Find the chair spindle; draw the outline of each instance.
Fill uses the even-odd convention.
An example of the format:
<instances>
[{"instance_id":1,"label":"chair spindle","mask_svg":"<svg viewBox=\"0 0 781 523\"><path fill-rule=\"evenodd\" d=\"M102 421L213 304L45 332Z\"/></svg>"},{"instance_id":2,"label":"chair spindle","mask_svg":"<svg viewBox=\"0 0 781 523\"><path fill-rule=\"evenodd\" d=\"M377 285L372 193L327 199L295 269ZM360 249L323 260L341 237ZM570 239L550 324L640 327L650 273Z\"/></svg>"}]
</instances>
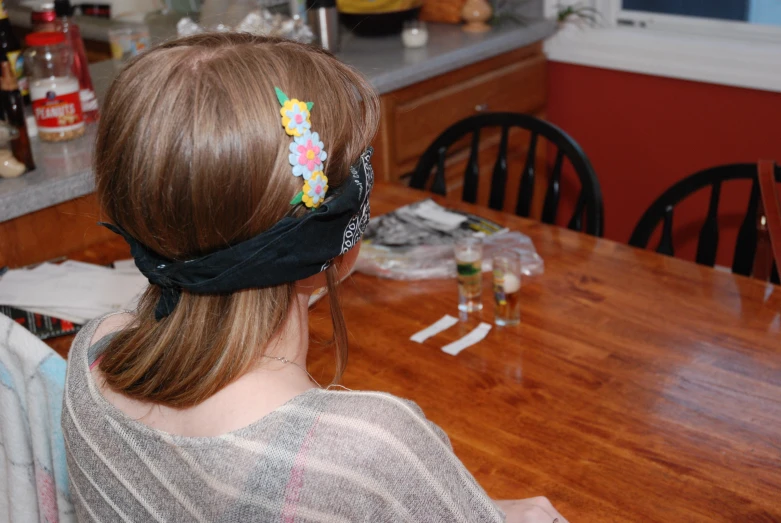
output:
<instances>
[{"instance_id":1,"label":"chair spindle","mask_svg":"<svg viewBox=\"0 0 781 523\"><path fill-rule=\"evenodd\" d=\"M505 192L507 177L507 156L509 128L503 125L497 158L494 167L491 185L491 189L489 203L489 207L495 210L502 210L504 206Z\"/></svg>"},{"instance_id":2,"label":"chair spindle","mask_svg":"<svg viewBox=\"0 0 781 523\"><path fill-rule=\"evenodd\" d=\"M437 167L431 191L435 194L446 196L445 164L447 151L447 147L442 147L438 150Z\"/></svg>"},{"instance_id":3,"label":"chair spindle","mask_svg":"<svg viewBox=\"0 0 781 523\"><path fill-rule=\"evenodd\" d=\"M555 224L558 209L560 194L560 182L564 153L560 148L557 153L549 184L546 193L542 215L542 223Z\"/></svg>"},{"instance_id":4,"label":"chair spindle","mask_svg":"<svg viewBox=\"0 0 781 523\"><path fill-rule=\"evenodd\" d=\"M463 191L462 196L462 200L469 203L476 203L479 183L479 165L478 161L479 147L479 140L480 130L476 129L473 133L469 160L465 171Z\"/></svg>"},{"instance_id":5,"label":"chair spindle","mask_svg":"<svg viewBox=\"0 0 781 523\"><path fill-rule=\"evenodd\" d=\"M578 231L583 231L583 216L586 204L586 200L584 195L584 191L581 191L578 198L575 210L568 224L568 229Z\"/></svg>"},{"instance_id":6,"label":"chair spindle","mask_svg":"<svg viewBox=\"0 0 781 523\"><path fill-rule=\"evenodd\" d=\"M719 238L718 221L718 211L721 189L721 181L716 181L712 186L710 200L706 219L700 231L697 249L696 258L697 263L713 267L715 264Z\"/></svg>"},{"instance_id":7,"label":"chair spindle","mask_svg":"<svg viewBox=\"0 0 781 523\"><path fill-rule=\"evenodd\" d=\"M732 269L733 273L749 276L752 272L757 242L757 213L760 194L758 180L755 178L752 185L747 211L744 219L741 225L736 242Z\"/></svg>"},{"instance_id":8,"label":"chair spindle","mask_svg":"<svg viewBox=\"0 0 781 523\"><path fill-rule=\"evenodd\" d=\"M530 215L530 210L533 193L535 174L535 164L538 133L532 132L528 148L526 162L522 172L521 180L516 208L516 213L518 216L527 217Z\"/></svg>"},{"instance_id":9,"label":"chair spindle","mask_svg":"<svg viewBox=\"0 0 781 523\"><path fill-rule=\"evenodd\" d=\"M668 205L665 209L661 238L657 247L656 252L674 257L673 238L672 239L673 232L673 212L674 208L672 205Z\"/></svg>"}]
</instances>

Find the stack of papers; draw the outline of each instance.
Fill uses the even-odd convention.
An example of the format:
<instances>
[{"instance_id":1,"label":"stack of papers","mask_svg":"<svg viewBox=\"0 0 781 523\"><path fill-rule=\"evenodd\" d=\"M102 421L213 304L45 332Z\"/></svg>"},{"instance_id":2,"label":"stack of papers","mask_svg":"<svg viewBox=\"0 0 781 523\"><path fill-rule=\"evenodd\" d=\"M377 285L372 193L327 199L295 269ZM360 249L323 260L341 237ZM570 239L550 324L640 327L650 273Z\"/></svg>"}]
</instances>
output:
<instances>
[{"instance_id":1,"label":"stack of papers","mask_svg":"<svg viewBox=\"0 0 781 523\"><path fill-rule=\"evenodd\" d=\"M0 304L54 317L80 324L107 313L129 309L135 309L139 298L148 285L148 281L138 270L131 259L115 262L115 269L98 265L69 261L58 264L44 263L32 269L9 270L0 279Z\"/></svg>"}]
</instances>

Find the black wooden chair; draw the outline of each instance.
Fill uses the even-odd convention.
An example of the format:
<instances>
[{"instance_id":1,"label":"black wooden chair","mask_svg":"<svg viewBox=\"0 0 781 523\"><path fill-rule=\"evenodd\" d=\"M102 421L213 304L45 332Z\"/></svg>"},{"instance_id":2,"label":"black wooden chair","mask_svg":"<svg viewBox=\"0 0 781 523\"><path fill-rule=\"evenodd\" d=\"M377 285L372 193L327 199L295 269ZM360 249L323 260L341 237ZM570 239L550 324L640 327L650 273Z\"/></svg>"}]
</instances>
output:
<instances>
[{"instance_id":1,"label":"black wooden chair","mask_svg":"<svg viewBox=\"0 0 781 523\"><path fill-rule=\"evenodd\" d=\"M424 189L430 184L432 193L446 195L445 164L448 149L455 143L471 134L471 147L464 177L462 200L471 203L476 203L479 180L479 155L480 131L486 128L501 128L499 150L492 174L489 203L490 208L500 210L504 207L506 186L508 177L507 154L509 133L511 128L521 128L530 131L530 140L525 165L522 170L517 203L515 213L520 216L529 217L536 172L535 166L537 145L541 136L556 147L556 157L544 201L541 222L552 224L556 222L561 188L561 175L564 158L568 159L580 181L581 187L574 213L567 224L570 229L582 231L595 236L602 236L604 224L602 194L598 180L588 159L578 144L558 127L529 115L513 113L488 113L470 117L456 123L444 131L425 151L418 162L410 182L411 188ZM434 178L430 183L431 174L435 167Z\"/></svg>"},{"instance_id":2,"label":"black wooden chair","mask_svg":"<svg viewBox=\"0 0 781 523\"><path fill-rule=\"evenodd\" d=\"M679 203L700 190L710 187L710 198L706 217L699 234L696 255L696 263L714 267L719 239L719 206L723 183L736 180L751 180L752 184L746 212L740 226L734 251L732 266L732 272L747 276L751 275L758 240L757 211L761 199L757 173L757 164L752 163L731 164L714 167L697 172L674 184L652 203L640 219L633 232L629 242L632 246L646 248L651 237L658 225L662 223L661 237L656 252L674 256L673 237L673 215L675 206ZM770 280L777 284L779 280L778 269L774 266ZM775 166L775 181L781 184L781 168Z\"/></svg>"}]
</instances>

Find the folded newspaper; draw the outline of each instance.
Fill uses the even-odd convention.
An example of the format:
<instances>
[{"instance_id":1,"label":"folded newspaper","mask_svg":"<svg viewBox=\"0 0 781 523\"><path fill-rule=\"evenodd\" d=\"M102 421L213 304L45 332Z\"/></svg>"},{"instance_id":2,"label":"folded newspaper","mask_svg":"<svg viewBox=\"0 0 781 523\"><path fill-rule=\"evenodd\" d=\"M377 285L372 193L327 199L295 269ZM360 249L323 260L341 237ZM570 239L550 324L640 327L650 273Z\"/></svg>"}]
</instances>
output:
<instances>
[{"instance_id":1,"label":"folded newspaper","mask_svg":"<svg viewBox=\"0 0 781 523\"><path fill-rule=\"evenodd\" d=\"M372 219L363 237L363 243L356 267L356 271L388 278L404 280L435 279L455 277L456 269L453 253L453 245L458 238L469 236L484 237L483 271L491 270L491 257L499 251L512 250L520 254L523 273L527 275L541 274L544 269L543 261L537 253L530 238L516 231L511 231L492 221L472 214L446 208L428 199L407 205L387 214Z\"/></svg>"}]
</instances>

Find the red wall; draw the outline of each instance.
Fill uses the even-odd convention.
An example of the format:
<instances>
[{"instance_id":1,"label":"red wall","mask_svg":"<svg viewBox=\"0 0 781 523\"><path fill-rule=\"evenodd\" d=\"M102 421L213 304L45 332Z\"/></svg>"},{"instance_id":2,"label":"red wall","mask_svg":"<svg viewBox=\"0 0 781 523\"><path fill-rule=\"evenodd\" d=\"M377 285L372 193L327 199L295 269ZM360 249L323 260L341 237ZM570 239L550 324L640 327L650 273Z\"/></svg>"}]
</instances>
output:
<instances>
[{"instance_id":1,"label":"red wall","mask_svg":"<svg viewBox=\"0 0 781 523\"><path fill-rule=\"evenodd\" d=\"M781 94L551 62L549 66L548 119L568 132L580 144L590 159L601 182L605 205L606 237L626 243L642 213L659 194L674 182L700 169L725 163L754 162L761 157L774 158L781 163ZM738 183L722 188L722 208L727 214L720 223L724 228L720 238L718 264L730 265L736 230L745 212L748 199L748 185ZM700 194L674 213L676 255L692 259L700 226L707 208L708 193Z\"/></svg>"}]
</instances>

